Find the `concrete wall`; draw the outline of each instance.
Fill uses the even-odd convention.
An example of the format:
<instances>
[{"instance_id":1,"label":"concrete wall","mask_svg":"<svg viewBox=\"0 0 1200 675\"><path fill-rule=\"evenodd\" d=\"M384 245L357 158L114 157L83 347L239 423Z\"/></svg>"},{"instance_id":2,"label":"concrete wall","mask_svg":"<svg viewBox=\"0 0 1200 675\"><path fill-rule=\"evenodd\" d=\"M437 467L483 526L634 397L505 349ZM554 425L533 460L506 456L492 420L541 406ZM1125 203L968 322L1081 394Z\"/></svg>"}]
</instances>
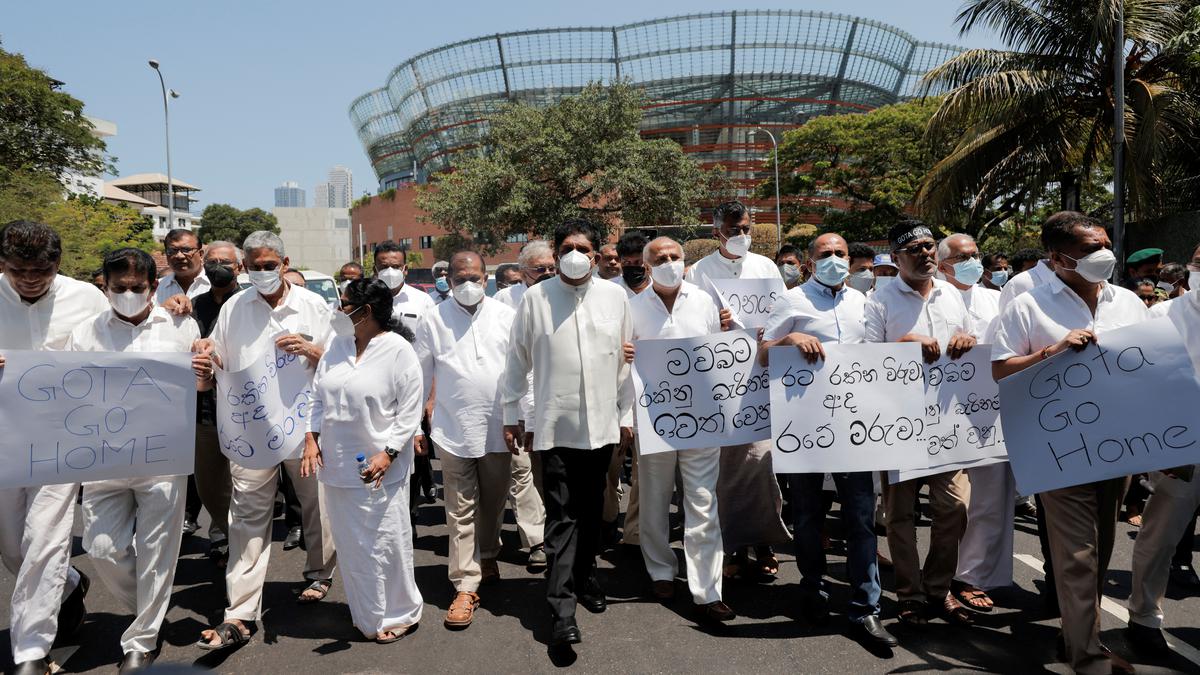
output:
<instances>
[{"instance_id":1,"label":"concrete wall","mask_svg":"<svg viewBox=\"0 0 1200 675\"><path fill-rule=\"evenodd\" d=\"M351 260L351 234L349 209L319 208L279 207L272 210L277 219L288 257L293 268L312 270L332 275L346 262Z\"/></svg>"},{"instance_id":2,"label":"concrete wall","mask_svg":"<svg viewBox=\"0 0 1200 675\"><path fill-rule=\"evenodd\" d=\"M1164 252L1164 262L1174 262L1185 263L1190 261L1197 244L1200 244L1200 211L1175 214L1162 218L1129 225L1126 234L1126 253L1149 247L1163 248Z\"/></svg>"}]
</instances>

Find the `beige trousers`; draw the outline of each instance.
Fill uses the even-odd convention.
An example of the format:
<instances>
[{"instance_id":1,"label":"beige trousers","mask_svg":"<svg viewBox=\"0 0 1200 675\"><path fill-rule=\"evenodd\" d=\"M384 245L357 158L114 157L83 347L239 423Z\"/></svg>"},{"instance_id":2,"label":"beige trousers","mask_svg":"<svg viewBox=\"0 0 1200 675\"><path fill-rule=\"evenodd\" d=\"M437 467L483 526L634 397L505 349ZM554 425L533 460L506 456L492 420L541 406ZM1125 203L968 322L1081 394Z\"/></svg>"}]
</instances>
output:
<instances>
[{"instance_id":1,"label":"beige trousers","mask_svg":"<svg viewBox=\"0 0 1200 675\"><path fill-rule=\"evenodd\" d=\"M449 532L448 563L448 578L457 592L478 592L481 578L480 559L495 559L500 551L500 535L511 470L511 455L507 453L488 453L480 458L460 458L438 446L436 451L441 463L447 525Z\"/></svg>"},{"instance_id":2,"label":"beige trousers","mask_svg":"<svg viewBox=\"0 0 1200 675\"><path fill-rule=\"evenodd\" d=\"M535 486L530 453L523 452L516 455L511 455L511 479L509 488L513 503L513 509L523 549L531 549L544 543L545 509L539 492Z\"/></svg>"},{"instance_id":3,"label":"beige trousers","mask_svg":"<svg viewBox=\"0 0 1200 675\"><path fill-rule=\"evenodd\" d=\"M887 540L895 571L895 591L900 601L942 602L947 594L957 568L959 545L967 524L967 507L970 496L970 483L962 470L931 475L923 478L888 484L886 472L881 475L886 512ZM914 508L918 491L923 482L929 485L931 516L929 551L923 567L920 562L914 518Z\"/></svg>"},{"instance_id":4,"label":"beige trousers","mask_svg":"<svg viewBox=\"0 0 1200 675\"><path fill-rule=\"evenodd\" d=\"M1116 518L1128 483L1127 477L1044 492L1041 496L1046 513L1046 525L1060 610L1067 660L1075 672L1086 674L1111 672L1111 662L1102 650L1099 635L1100 630L1102 589L1114 543Z\"/></svg>"},{"instance_id":5,"label":"beige trousers","mask_svg":"<svg viewBox=\"0 0 1200 675\"><path fill-rule=\"evenodd\" d=\"M229 557L226 579L229 606L225 612L225 620L257 621L261 616L262 591L270 558L271 526L277 483L277 472L282 468L287 471L301 505L307 553L304 578L311 581L332 579L336 563L336 555L328 521L320 504L320 485L315 476L300 478L300 459L289 459L270 469L248 469L231 462L232 493L230 506Z\"/></svg>"}]
</instances>

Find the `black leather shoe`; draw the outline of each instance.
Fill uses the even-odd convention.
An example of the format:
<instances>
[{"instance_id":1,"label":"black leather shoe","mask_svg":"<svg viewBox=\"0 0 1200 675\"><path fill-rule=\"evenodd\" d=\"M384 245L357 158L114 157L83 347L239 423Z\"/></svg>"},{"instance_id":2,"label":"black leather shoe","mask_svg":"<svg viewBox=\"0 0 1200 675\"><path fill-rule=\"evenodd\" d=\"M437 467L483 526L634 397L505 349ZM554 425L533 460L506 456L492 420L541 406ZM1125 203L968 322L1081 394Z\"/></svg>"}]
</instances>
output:
<instances>
[{"instance_id":1,"label":"black leather shoe","mask_svg":"<svg viewBox=\"0 0 1200 675\"><path fill-rule=\"evenodd\" d=\"M605 595L597 580L593 577L584 584L582 593L578 595L577 600L584 608L593 613L601 613L605 611L607 606Z\"/></svg>"},{"instance_id":2,"label":"black leather shoe","mask_svg":"<svg viewBox=\"0 0 1200 675\"><path fill-rule=\"evenodd\" d=\"M125 654L119 668L119 674L124 675L142 671L148 668L153 664L156 656L152 653L148 653L133 651Z\"/></svg>"},{"instance_id":3,"label":"black leather shoe","mask_svg":"<svg viewBox=\"0 0 1200 675\"><path fill-rule=\"evenodd\" d=\"M58 618L59 636L66 638L73 636L82 628L86 615L85 599L90 589L90 578L80 570L80 579L76 587L60 606Z\"/></svg>"},{"instance_id":4,"label":"black leather shoe","mask_svg":"<svg viewBox=\"0 0 1200 675\"><path fill-rule=\"evenodd\" d=\"M1169 572L1169 582L1178 588L1194 592L1200 589L1200 577L1191 565L1183 565L1172 563Z\"/></svg>"},{"instance_id":5,"label":"black leather shoe","mask_svg":"<svg viewBox=\"0 0 1200 675\"><path fill-rule=\"evenodd\" d=\"M556 621L552 634L550 642L550 646L555 647L560 647L568 645L578 644L582 642L581 632L573 618L562 621Z\"/></svg>"},{"instance_id":6,"label":"black leather shoe","mask_svg":"<svg viewBox=\"0 0 1200 675\"><path fill-rule=\"evenodd\" d=\"M880 647L893 648L898 647L898 641L885 629L881 620L878 616L873 615L865 617L861 623L852 623L852 632L856 638L866 643Z\"/></svg>"},{"instance_id":7,"label":"black leather shoe","mask_svg":"<svg viewBox=\"0 0 1200 675\"><path fill-rule=\"evenodd\" d=\"M294 527L289 530L287 537L285 539L282 547L284 551L292 550L301 546L302 530L300 527Z\"/></svg>"},{"instance_id":8,"label":"black leather shoe","mask_svg":"<svg viewBox=\"0 0 1200 675\"><path fill-rule=\"evenodd\" d=\"M828 599L824 594L818 591L805 591L802 596L801 611L802 615L807 622L816 625L826 625L829 621Z\"/></svg>"},{"instance_id":9,"label":"black leather shoe","mask_svg":"<svg viewBox=\"0 0 1200 675\"><path fill-rule=\"evenodd\" d=\"M36 660L28 661L17 664L12 672L16 675L47 675L51 672L46 658Z\"/></svg>"},{"instance_id":10,"label":"black leather shoe","mask_svg":"<svg viewBox=\"0 0 1200 675\"><path fill-rule=\"evenodd\" d=\"M1160 629L1130 622L1125 630L1125 637L1130 646L1139 653L1144 655L1158 657L1164 656L1170 653L1170 649Z\"/></svg>"}]
</instances>

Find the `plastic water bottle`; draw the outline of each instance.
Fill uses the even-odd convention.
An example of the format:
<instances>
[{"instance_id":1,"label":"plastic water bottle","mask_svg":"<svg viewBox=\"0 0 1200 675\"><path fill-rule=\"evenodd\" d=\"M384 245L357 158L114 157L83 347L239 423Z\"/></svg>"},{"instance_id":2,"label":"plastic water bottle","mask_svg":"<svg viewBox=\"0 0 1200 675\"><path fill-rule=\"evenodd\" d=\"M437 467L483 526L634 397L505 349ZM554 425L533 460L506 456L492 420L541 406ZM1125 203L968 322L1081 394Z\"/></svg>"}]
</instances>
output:
<instances>
[{"instance_id":1,"label":"plastic water bottle","mask_svg":"<svg viewBox=\"0 0 1200 675\"><path fill-rule=\"evenodd\" d=\"M375 485L375 481L366 481L365 477L370 470L370 464L367 462L364 454L359 453L356 457L358 471L360 475L364 479L364 483L367 488L369 494L374 494L379 488Z\"/></svg>"}]
</instances>

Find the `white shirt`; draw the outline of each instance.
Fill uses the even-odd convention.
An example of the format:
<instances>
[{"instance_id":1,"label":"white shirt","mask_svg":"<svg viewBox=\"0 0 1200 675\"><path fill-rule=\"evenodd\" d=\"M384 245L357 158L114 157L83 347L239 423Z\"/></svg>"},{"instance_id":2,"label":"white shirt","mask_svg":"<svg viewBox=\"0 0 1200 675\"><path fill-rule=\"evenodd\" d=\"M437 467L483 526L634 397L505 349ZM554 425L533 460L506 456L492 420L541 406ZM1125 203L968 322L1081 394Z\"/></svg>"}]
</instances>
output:
<instances>
[{"instance_id":1,"label":"white shirt","mask_svg":"<svg viewBox=\"0 0 1200 675\"><path fill-rule=\"evenodd\" d=\"M1034 267L1024 272L1011 277L1000 292L999 308L1002 312L1014 298L1038 286L1047 283L1056 276L1046 260L1040 260Z\"/></svg>"},{"instance_id":2,"label":"white shirt","mask_svg":"<svg viewBox=\"0 0 1200 675\"><path fill-rule=\"evenodd\" d=\"M435 380L437 390L431 425L431 438L438 447L460 458L478 458L489 452L508 452L503 437L501 408L499 391L506 364L509 340L515 310L486 296L471 314L455 300L444 302L424 316L417 328L414 345L423 375L424 390L428 395Z\"/></svg>"},{"instance_id":3,"label":"white shirt","mask_svg":"<svg viewBox=\"0 0 1200 675\"><path fill-rule=\"evenodd\" d=\"M999 312L1000 291L989 289L978 285L974 285L965 290L959 290L970 319L970 332L983 342L986 336L990 336L990 329Z\"/></svg>"},{"instance_id":4,"label":"white shirt","mask_svg":"<svg viewBox=\"0 0 1200 675\"><path fill-rule=\"evenodd\" d=\"M392 484L406 479L410 471L413 454L411 441L420 424L423 410L423 393L417 357L409 342L394 332L386 331L374 337L356 363L356 348L353 336L335 337L316 368L312 401L308 422L308 431L318 433L324 467L318 470L318 478L325 484L338 487L367 489L359 474L356 456L363 453L367 458L389 447L400 452L384 475L383 484Z\"/></svg>"},{"instance_id":5,"label":"white shirt","mask_svg":"<svg viewBox=\"0 0 1200 675\"><path fill-rule=\"evenodd\" d=\"M193 343L200 338L199 325L189 316L175 316L160 307L155 307L144 321L135 325L120 317L110 309L75 327L68 340L67 349L73 351L112 352L191 352Z\"/></svg>"},{"instance_id":6,"label":"white shirt","mask_svg":"<svg viewBox=\"0 0 1200 675\"><path fill-rule=\"evenodd\" d=\"M617 285L626 291L627 296L630 300L641 293L630 288L622 276L618 276L608 280L608 281ZM653 285L647 274L647 286L643 288L643 292L651 288Z\"/></svg>"},{"instance_id":7,"label":"white shirt","mask_svg":"<svg viewBox=\"0 0 1200 675\"><path fill-rule=\"evenodd\" d=\"M690 268L686 276L686 280L701 286L702 275L712 280L723 279L737 279L782 278L778 268L772 260L761 255L749 252L743 257L733 260L723 257L719 249L694 263Z\"/></svg>"},{"instance_id":8,"label":"white shirt","mask_svg":"<svg viewBox=\"0 0 1200 675\"><path fill-rule=\"evenodd\" d=\"M155 304L160 305L172 296L183 294L192 299L211 289L211 283L207 278L205 271L202 267L198 275L194 278L186 293L173 273L169 273L160 278L158 287L155 294Z\"/></svg>"},{"instance_id":9,"label":"white shirt","mask_svg":"<svg viewBox=\"0 0 1200 675\"><path fill-rule=\"evenodd\" d=\"M515 310L519 305L528 287L522 282L510 286L504 289L499 290L493 297L493 299Z\"/></svg>"},{"instance_id":10,"label":"white shirt","mask_svg":"<svg viewBox=\"0 0 1200 675\"><path fill-rule=\"evenodd\" d=\"M210 335L216 353L220 356L223 370L236 373L246 368L254 360L273 352L275 339L282 334L291 333L309 335L313 344L325 346L331 338L333 312L320 295L301 287L290 285L278 306L273 308L263 299L260 293L252 288L234 295L222 305L215 325ZM316 365L306 361L305 366L311 368Z\"/></svg>"},{"instance_id":11,"label":"white shirt","mask_svg":"<svg viewBox=\"0 0 1200 675\"><path fill-rule=\"evenodd\" d=\"M721 332L718 308L709 294L690 282L683 281L670 312L651 284L629 302L634 340L699 337Z\"/></svg>"},{"instance_id":12,"label":"white shirt","mask_svg":"<svg viewBox=\"0 0 1200 675\"><path fill-rule=\"evenodd\" d=\"M969 316L958 289L947 282L932 278L933 288L928 297L923 297L900 277L896 277L896 281L875 293L867 303L865 314L865 340L872 343L895 342L907 334L913 333L935 338L941 346L945 347L953 335L960 332L972 333Z\"/></svg>"},{"instance_id":13,"label":"white shirt","mask_svg":"<svg viewBox=\"0 0 1200 675\"><path fill-rule=\"evenodd\" d=\"M505 424L516 424L520 416L519 403L528 386L526 375L533 368L536 406L532 427L526 427L535 434L535 451L557 447L592 449L619 442L621 426L632 427L632 393L628 366L623 358L623 344L631 339L632 327L628 301L623 291L614 285L589 278L582 286L570 286L558 277L541 282L527 292L516 312L502 390Z\"/></svg>"},{"instance_id":14,"label":"white shirt","mask_svg":"<svg viewBox=\"0 0 1200 675\"><path fill-rule=\"evenodd\" d=\"M814 336L824 343L857 344L865 341L864 314L868 298L862 293L845 285L836 292L813 278L786 292L777 299L764 327L762 339L766 341L777 340L793 332L803 333Z\"/></svg>"},{"instance_id":15,"label":"white shirt","mask_svg":"<svg viewBox=\"0 0 1200 675\"><path fill-rule=\"evenodd\" d=\"M1197 376L1200 377L1200 289L1195 289L1167 302L1161 302L1150 309L1150 315L1155 316L1168 316L1182 335ZM1160 312L1155 312L1160 308L1164 309Z\"/></svg>"},{"instance_id":16,"label":"white shirt","mask_svg":"<svg viewBox=\"0 0 1200 675\"><path fill-rule=\"evenodd\" d=\"M1016 298L1002 310L995 327L991 359L995 361L1003 361L1015 356L1026 356L1056 344L1073 329L1087 329L1099 333L1140 322L1149 318L1149 311L1134 292L1106 283L1102 286L1094 317L1082 299L1055 275L1051 280Z\"/></svg>"},{"instance_id":17,"label":"white shirt","mask_svg":"<svg viewBox=\"0 0 1200 675\"><path fill-rule=\"evenodd\" d=\"M406 283L398 293L393 296L393 317L398 318L409 328L415 330L420 320L425 313L434 309L437 304L429 294Z\"/></svg>"},{"instance_id":18,"label":"white shirt","mask_svg":"<svg viewBox=\"0 0 1200 675\"><path fill-rule=\"evenodd\" d=\"M60 275L56 276L48 292L32 304L24 301L4 276L0 274L0 354L5 350L64 350L74 327L91 319L110 308L110 304L104 294L93 285Z\"/></svg>"}]
</instances>

